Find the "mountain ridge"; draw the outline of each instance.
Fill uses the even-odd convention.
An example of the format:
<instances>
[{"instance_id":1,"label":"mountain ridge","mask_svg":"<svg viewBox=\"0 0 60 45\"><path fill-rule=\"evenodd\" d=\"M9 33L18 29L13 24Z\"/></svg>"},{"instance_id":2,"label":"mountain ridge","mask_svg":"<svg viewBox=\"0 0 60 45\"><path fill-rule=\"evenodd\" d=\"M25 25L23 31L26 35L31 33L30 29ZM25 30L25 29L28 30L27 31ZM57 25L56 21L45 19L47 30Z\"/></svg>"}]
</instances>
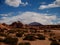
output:
<instances>
[{"instance_id":1,"label":"mountain ridge","mask_svg":"<svg viewBox=\"0 0 60 45\"><path fill-rule=\"evenodd\" d=\"M28 25L34 26L38 26L43 25L37 22L33 22Z\"/></svg>"}]
</instances>

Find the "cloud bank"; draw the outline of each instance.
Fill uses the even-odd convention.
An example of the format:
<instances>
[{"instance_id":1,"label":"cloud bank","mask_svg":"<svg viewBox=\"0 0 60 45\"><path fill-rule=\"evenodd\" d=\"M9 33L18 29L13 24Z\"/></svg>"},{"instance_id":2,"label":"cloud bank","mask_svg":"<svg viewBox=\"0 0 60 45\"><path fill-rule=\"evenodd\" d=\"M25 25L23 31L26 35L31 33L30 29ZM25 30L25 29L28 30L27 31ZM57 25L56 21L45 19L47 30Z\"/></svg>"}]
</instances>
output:
<instances>
[{"instance_id":1,"label":"cloud bank","mask_svg":"<svg viewBox=\"0 0 60 45\"><path fill-rule=\"evenodd\" d=\"M32 22L38 22L45 25L51 24L55 24L51 21L56 20L56 16L54 15L50 15L49 17L49 14L42 14L34 12L24 12L24 13L16 15L17 16L10 17L2 18L2 20L0 20L1 23L4 23L11 24L11 23L16 21L20 21L25 24L28 24Z\"/></svg>"}]
</instances>

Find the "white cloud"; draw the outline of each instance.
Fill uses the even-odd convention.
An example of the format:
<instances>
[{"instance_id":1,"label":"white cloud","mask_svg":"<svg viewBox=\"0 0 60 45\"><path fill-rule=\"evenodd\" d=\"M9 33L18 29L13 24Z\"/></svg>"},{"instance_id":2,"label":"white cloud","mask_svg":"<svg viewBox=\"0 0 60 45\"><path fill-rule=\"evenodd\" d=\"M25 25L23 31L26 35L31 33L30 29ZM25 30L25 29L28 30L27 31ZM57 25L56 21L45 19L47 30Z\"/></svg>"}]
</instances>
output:
<instances>
[{"instance_id":1,"label":"white cloud","mask_svg":"<svg viewBox=\"0 0 60 45\"><path fill-rule=\"evenodd\" d=\"M32 22L38 22L45 25L46 24L53 24L52 20L56 20L56 16L55 15L49 16L47 15L49 14L42 14L34 12L24 12L24 13L11 17L3 18L3 20L0 20L1 23L6 22L4 23L10 24L15 21L20 21L24 23L24 24L28 24Z\"/></svg>"},{"instance_id":2,"label":"white cloud","mask_svg":"<svg viewBox=\"0 0 60 45\"><path fill-rule=\"evenodd\" d=\"M24 3L21 4L24 6L28 5L28 2Z\"/></svg>"},{"instance_id":3,"label":"white cloud","mask_svg":"<svg viewBox=\"0 0 60 45\"><path fill-rule=\"evenodd\" d=\"M24 3L20 0L5 0L5 3L10 6L17 7L21 4L26 6L27 5L27 1L26 3Z\"/></svg>"},{"instance_id":4,"label":"white cloud","mask_svg":"<svg viewBox=\"0 0 60 45\"><path fill-rule=\"evenodd\" d=\"M5 14L0 14L0 16L4 16L7 17L9 15Z\"/></svg>"},{"instance_id":5,"label":"white cloud","mask_svg":"<svg viewBox=\"0 0 60 45\"><path fill-rule=\"evenodd\" d=\"M0 16L5 17L12 16L13 13L11 12L12 13L4 14L0 14Z\"/></svg>"},{"instance_id":6,"label":"white cloud","mask_svg":"<svg viewBox=\"0 0 60 45\"><path fill-rule=\"evenodd\" d=\"M60 21L58 21L57 24L60 25Z\"/></svg>"},{"instance_id":7,"label":"white cloud","mask_svg":"<svg viewBox=\"0 0 60 45\"><path fill-rule=\"evenodd\" d=\"M41 9L52 8L56 7L60 7L60 0L57 0L52 3L47 5L42 5L38 8Z\"/></svg>"},{"instance_id":8,"label":"white cloud","mask_svg":"<svg viewBox=\"0 0 60 45\"><path fill-rule=\"evenodd\" d=\"M42 2L41 4L46 4L46 2Z\"/></svg>"},{"instance_id":9,"label":"white cloud","mask_svg":"<svg viewBox=\"0 0 60 45\"><path fill-rule=\"evenodd\" d=\"M60 25L60 18L55 19L58 21L55 23Z\"/></svg>"}]
</instances>

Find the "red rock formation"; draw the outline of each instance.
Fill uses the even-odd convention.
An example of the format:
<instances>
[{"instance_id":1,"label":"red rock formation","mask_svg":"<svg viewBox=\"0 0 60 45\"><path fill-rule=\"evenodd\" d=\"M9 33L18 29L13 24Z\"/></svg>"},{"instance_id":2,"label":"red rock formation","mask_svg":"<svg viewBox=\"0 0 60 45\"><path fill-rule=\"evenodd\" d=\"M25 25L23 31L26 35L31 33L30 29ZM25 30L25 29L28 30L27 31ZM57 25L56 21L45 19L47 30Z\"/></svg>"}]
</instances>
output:
<instances>
[{"instance_id":1,"label":"red rock formation","mask_svg":"<svg viewBox=\"0 0 60 45\"><path fill-rule=\"evenodd\" d=\"M19 20L18 22L14 22L9 26L12 26L14 28L22 28L23 26L23 25Z\"/></svg>"},{"instance_id":2,"label":"red rock formation","mask_svg":"<svg viewBox=\"0 0 60 45\"><path fill-rule=\"evenodd\" d=\"M6 26L2 24L0 24L0 29L10 30L10 28L8 28L7 24Z\"/></svg>"}]
</instances>

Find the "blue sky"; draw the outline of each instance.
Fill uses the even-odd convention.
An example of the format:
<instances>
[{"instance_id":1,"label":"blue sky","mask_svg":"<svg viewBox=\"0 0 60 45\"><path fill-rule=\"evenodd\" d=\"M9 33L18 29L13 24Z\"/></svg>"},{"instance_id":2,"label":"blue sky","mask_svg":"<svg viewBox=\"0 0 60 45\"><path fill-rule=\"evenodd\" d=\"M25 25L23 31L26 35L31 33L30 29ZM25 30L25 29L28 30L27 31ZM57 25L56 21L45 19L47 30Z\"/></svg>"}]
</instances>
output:
<instances>
[{"instance_id":1,"label":"blue sky","mask_svg":"<svg viewBox=\"0 0 60 45\"><path fill-rule=\"evenodd\" d=\"M32 22L37 22L41 23L45 25L46 24L60 24L60 0L0 0L0 22L3 23L8 23L9 24L15 21L19 21L18 20L24 23L28 24ZM29 16L29 20L28 18ZM22 18L21 19L21 17L22 17Z\"/></svg>"}]
</instances>

